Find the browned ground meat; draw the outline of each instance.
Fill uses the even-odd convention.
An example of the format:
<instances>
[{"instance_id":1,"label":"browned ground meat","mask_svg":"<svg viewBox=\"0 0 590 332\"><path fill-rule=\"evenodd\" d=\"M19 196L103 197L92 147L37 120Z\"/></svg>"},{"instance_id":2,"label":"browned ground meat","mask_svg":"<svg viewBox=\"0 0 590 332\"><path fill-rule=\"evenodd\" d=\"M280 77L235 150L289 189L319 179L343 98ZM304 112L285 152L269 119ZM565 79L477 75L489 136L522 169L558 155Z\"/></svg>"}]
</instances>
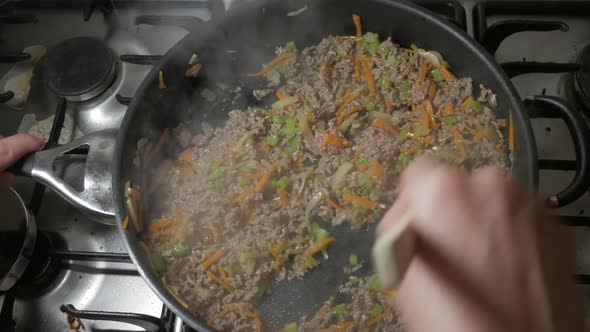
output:
<instances>
[{"instance_id":1,"label":"browned ground meat","mask_svg":"<svg viewBox=\"0 0 590 332\"><path fill-rule=\"evenodd\" d=\"M310 222L317 215L327 223L359 230L378 221L393 201L399 175L411 159L420 154L429 154L461 166L467 170L491 164L507 169L509 165L503 138L492 111L474 98L471 78L453 78L445 62L424 56L424 50L404 49L388 40L375 44L376 36L370 33L361 38L328 36L318 44L299 51L292 45L277 48L277 53L283 60L266 72L269 87L280 98L271 108L253 108L231 111L225 124L217 129L205 124L198 133L187 133L188 126L181 125L172 132L181 150L177 159L163 162L153 174L148 188L138 188L148 194L157 190L157 197L171 197L165 201L150 200L145 212L149 228L145 235L155 269L160 273L163 283L195 314L205 318L216 329L227 331L257 331L260 323L256 306L270 280L304 278L308 269L321 268L322 252L334 240L321 224ZM335 326L350 331L399 331L401 327L395 310L386 304L384 293L372 286L367 279L355 277L340 290L352 300L340 306L328 300L323 315L300 321L297 331L312 331ZM141 142L139 150L146 154L154 144ZM482 87L481 101L492 93ZM271 90L259 90L256 96L262 98Z\"/></svg>"}]
</instances>

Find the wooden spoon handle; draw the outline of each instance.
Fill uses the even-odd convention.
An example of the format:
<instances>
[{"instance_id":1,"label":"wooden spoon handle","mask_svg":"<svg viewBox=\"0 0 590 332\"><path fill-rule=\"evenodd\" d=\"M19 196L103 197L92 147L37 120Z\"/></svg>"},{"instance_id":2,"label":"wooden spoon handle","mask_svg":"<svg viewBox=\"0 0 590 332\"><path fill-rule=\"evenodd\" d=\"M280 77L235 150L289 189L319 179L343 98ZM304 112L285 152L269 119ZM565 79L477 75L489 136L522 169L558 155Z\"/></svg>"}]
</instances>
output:
<instances>
[{"instance_id":1,"label":"wooden spoon handle","mask_svg":"<svg viewBox=\"0 0 590 332\"><path fill-rule=\"evenodd\" d=\"M408 210L403 216L382 235L379 237L373 246L372 251L373 262L383 287L391 289L396 288L403 277L411 261L415 252L415 234L411 226L414 219L414 211Z\"/></svg>"}]
</instances>

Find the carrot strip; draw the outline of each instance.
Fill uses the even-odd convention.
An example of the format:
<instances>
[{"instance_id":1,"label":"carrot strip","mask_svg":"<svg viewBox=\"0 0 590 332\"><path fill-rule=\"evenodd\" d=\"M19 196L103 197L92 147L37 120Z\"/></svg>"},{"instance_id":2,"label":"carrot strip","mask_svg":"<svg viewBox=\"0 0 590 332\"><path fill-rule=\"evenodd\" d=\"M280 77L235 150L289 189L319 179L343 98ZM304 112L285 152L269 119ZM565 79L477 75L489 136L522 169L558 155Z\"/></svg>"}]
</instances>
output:
<instances>
[{"instance_id":1,"label":"carrot strip","mask_svg":"<svg viewBox=\"0 0 590 332\"><path fill-rule=\"evenodd\" d=\"M354 325L354 322L350 321L346 321L348 322L343 322L337 325L336 326L336 327L345 329Z\"/></svg>"},{"instance_id":2,"label":"carrot strip","mask_svg":"<svg viewBox=\"0 0 590 332\"><path fill-rule=\"evenodd\" d=\"M327 203L335 209L338 210L344 210L342 209L344 208L339 205L333 200L329 197L327 197Z\"/></svg>"},{"instance_id":3,"label":"carrot strip","mask_svg":"<svg viewBox=\"0 0 590 332\"><path fill-rule=\"evenodd\" d=\"M370 327L374 326L386 317L390 315L390 312L387 310L385 311L368 321L367 326Z\"/></svg>"},{"instance_id":4,"label":"carrot strip","mask_svg":"<svg viewBox=\"0 0 590 332\"><path fill-rule=\"evenodd\" d=\"M395 289L383 287L383 288L379 290L379 293L381 293L391 297L393 297L397 294L396 293Z\"/></svg>"},{"instance_id":5,"label":"carrot strip","mask_svg":"<svg viewBox=\"0 0 590 332\"><path fill-rule=\"evenodd\" d=\"M372 71L367 62L363 62L363 68L365 76L366 82L367 80L368 87L371 95L375 93L376 92L376 88L374 79Z\"/></svg>"},{"instance_id":6,"label":"carrot strip","mask_svg":"<svg viewBox=\"0 0 590 332\"><path fill-rule=\"evenodd\" d=\"M350 88L348 88L350 87L346 88L344 95L341 97L345 100L348 99L351 93L352 92Z\"/></svg>"},{"instance_id":7,"label":"carrot strip","mask_svg":"<svg viewBox=\"0 0 590 332\"><path fill-rule=\"evenodd\" d=\"M284 100L282 99L286 98L285 92L284 94L282 91L278 90L276 93L276 95L279 100Z\"/></svg>"},{"instance_id":8,"label":"carrot strip","mask_svg":"<svg viewBox=\"0 0 590 332\"><path fill-rule=\"evenodd\" d=\"M163 71L159 71L159 80L158 85L159 89L164 89L166 88L166 84L165 84L163 75Z\"/></svg>"},{"instance_id":9,"label":"carrot strip","mask_svg":"<svg viewBox=\"0 0 590 332\"><path fill-rule=\"evenodd\" d=\"M251 173L239 172L239 176L248 179L259 179L265 174L259 173Z\"/></svg>"},{"instance_id":10,"label":"carrot strip","mask_svg":"<svg viewBox=\"0 0 590 332\"><path fill-rule=\"evenodd\" d=\"M497 143L499 144L495 144L497 145L495 146L497 150L501 150L503 145L501 144L503 143Z\"/></svg>"},{"instance_id":11,"label":"carrot strip","mask_svg":"<svg viewBox=\"0 0 590 332\"><path fill-rule=\"evenodd\" d=\"M202 68L202 64L198 63L197 63L193 65L192 65L186 69L185 73L185 77L189 77L196 78L198 74Z\"/></svg>"},{"instance_id":12,"label":"carrot strip","mask_svg":"<svg viewBox=\"0 0 590 332\"><path fill-rule=\"evenodd\" d=\"M373 60L373 58L369 56L358 56L356 59L356 61L361 62L372 62Z\"/></svg>"},{"instance_id":13,"label":"carrot strip","mask_svg":"<svg viewBox=\"0 0 590 332\"><path fill-rule=\"evenodd\" d=\"M425 132L429 132L430 130L430 121L428 113L425 110L423 113L422 111L422 116L421 121L422 127Z\"/></svg>"},{"instance_id":14,"label":"carrot strip","mask_svg":"<svg viewBox=\"0 0 590 332\"><path fill-rule=\"evenodd\" d=\"M362 108L363 107L359 105L349 110L340 116L339 116L337 120L337 124L340 125L343 121L346 118L350 116L355 113L359 112Z\"/></svg>"},{"instance_id":15,"label":"carrot strip","mask_svg":"<svg viewBox=\"0 0 590 332\"><path fill-rule=\"evenodd\" d=\"M220 160L216 160L213 165L214 167L218 167L222 165L225 161L224 159L218 159Z\"/></svg>"},{"instance_id":16,"label":"carrot strip","mask_svg":"<svg viewBox=\"0 0 590 332\"><path fill-rule=\"evenodd\" d=\"M129 222L129 220L128 216L126 216L123 222L122 227L125 230L127 230Z\"/></svg>"},{"instance_id":17,"label":"carrot strip","mask_svg":"<svg viewBox=\"0 0 590 332\"><path fill-rule=\"evenodd\" d=\"M446 67L438 65L437 68L441 73L446 82L451 82L456 80L456 78L454 74L449 71Z\"/></svg>"},{"instance_id":18,"label":"carrot strip","mask_svg":"<svg viewBox=\"0 0 590 332\"><path fill-rule=\"evenodd\" d=\"M186 309L190 308L189 307L189 305L184 301L173 291L172 290L167 284L166 287L170 293L175 299L177 301Z\"/></svg>"},{"instance_id":19,"label":"carrot strip","mask_svg":"<svg viewBox=\"0 0 590 332\"><path fill-rule=\"evenodd\" d=\"M483 130L482 130L475 135L474 138L477 141L481 141L487 134L487 130L485 129Z\"/></svg>"},{"instance_id":20,"label":"carrot strip","mask_svg":"<svg viewBox=\"0 0 590 332\"><path fill-rule=\"evenodd\" d=\"M373 209L377 208L378 204L378 203L368 200L360 196L355 195L347 192L345 192L343 196L344 200L349 201L359 206L369 209Z\"/></svg>"},{"instance_id":21,"label":"carrot strip","mask_svg":"<svg viewBox=\"0 0 590 332\"><path fill-rule=\"evenodd\" d=\"M510 111L509 126L509 149L510 151L514 151L515 147L515 142L514 125L513 116L511 112Z\"/></svg>"},{"instance_id":22,"label":"carrot strip","mask_svg":"<svg viewBox=\"0 0 590 332\"><path fill-rule=\"evenodd\" d=\"M427 65L426 66L423 62L420 67L421 69L419 73L419 75L416 82L419 84L421 84L425 79L428 73L432 68L432 64L430 63Z\"/></svg>"},{"instance_id":23,"label":"carrot strip","mask_svg":"<svg viewBox=\"0 0 590 332\"><path fill-rule=\"evenodd\" d=\"M430 145L435 145L436 143L434 139L429 137L413 137L413 139L419 142Z\"/></svg>"},{"instance_id":24,"label":"carrot strip","mask_svg":"<svg viewBox=\"0 0 590 332\"><path fill-rule=\"evenodd\" d=\"M260 179L256 185L254 189L254 192L258 193L258 192L262 191L262 190L266 184L269 180L270 179L270 175L268 174L264 174Z\"/></svg>"},{"instance_id":25,"label":"carrot strip","mask_svg":"<svg viewBox=\"0 0 590 332\"><path fill-rule=\"evenodd\" d=\"M231 292L233 291L231 287L218 277L213 273L211 271L207 271L207 275L213 280L223 287L224 288L229 292Z\"/></svg>"},{"instance_id":26,"label":"carrot strip","mask_svg":"<svg viewBox=\"0 0 590 332\"><path fill-rule=\"evenodd\" d=\"M314 320L316 321L322 318L330 307L332 306L333 301L333 297L331 297L330 300L325 303L318 311L314 316L315 317L311 320Z\"/></svg>"},{"instance_id":27,"label":"carrot strip","mask_svg":"<svg viewBox=\"0 0 590 332\"><path fill-rule=\"evenodd\" d=\"M421 118L413 117L415 118L410 118L410 120L412 123L416 123L416 124L421 122Z\"/></svg>"},{"instance_id":28,"label":"carrot strip","mask_svg":"<svg viewBox=\"0 0 590 332\"><path fill-rule=\"evenodd\" d=\"M187 162L192 163L192 161L193 153L191 149L187 149L179 155L179 160Z\"/></svg>"},{"instance_id":29,"label":"carrot strip","mask_svg":"<svg viewBox=\"0 0 590 332\"><path fill-rule=\"evenodd\" d=\"M262 332L262 322L259 314L258 311L255 311L254 314L255 323L257 332Z\"/></svg>"},{"instance_id":30,"label":"carrot strip","mask_svg":"<svg viewBox=\"0 0 590 332\"><path fill-rule=\"evenodd\" d=\"M436 95L437 89L437 85L433 82L432 82L429 88L429 92L428 99L431 101L433 101Z\"/></svg>"},{"instance_id":31,"label":"carrot strip","mask_svg":"<svg viewBox=\"0 0 590 332\"><path fill-rule=\"evenodd\" d=\"M249 196L253 191L253 189L248 187L247 188L243 188L245 189L233 200L233 203L238 203L240 202Z\"/></svg>"},{"instance_id":32,"label":"carrot strip","mask_svg":"<svg viewBox=\"0 0 590 332\"><path fill-rule=\"evenodd\" d=\"M392 101L388 100L386 100L386 109L388 109L388 110L393 108L393 104Z\"/></svg>"},{"instance_id":33,"label":"carrot strip","mask_svg":"<svg viewBox=\"0 0 590 332\"><path fill-rule=\"evenodd\" d=\"M287 192L283 189L279 188L277 191L279 195L281 204L284 208L285 207L289 205L289 200Z\"/></svg>"},{"instance_id":34,"label":"carrot strip","mask_svg":"<svg viewBox=\"0 0 590 332\"><path fill-rule=\"evenodd\" d=\"M335 146L333 147L343 148L349 145L350 143L345 139L335 135L328 133L325 138L325 144Z\"/></svg>"},{"instance_id":35,"label":"carrot strip","mask_svg":"<svg viewBox=\"0 0 590 332\"><path fill-rule=\"evenodd\" d=\"M356 92L348 96L348 98L345 97L343 102L339 109L337 110L336 114L338 115L343 112L346 107L353 101L360 96L360 93Z\"/></svg>"},{"instance_id":36,"label":"carrot strip","mask_svg":"<svg viewBox=\"0 0 590 332\"><path fill-rule=\"evenodd\" d=\"M217 264L216 266L219 273L220 277L223 281L227 283L227 274L223 268L224 267L220 264Z\"/></svg>"},{"instance_id":37,"label":"carrot strip","mask_svg":"<svg viewBox=\"0 0 590 332\"><path fill-rule=\"evenodd\" d=\"M272 248L270 245L268 250L275 260L275 261L272 266L273 270L277 271L275 272L280 272L282 265L282 261L280 257Z\"/></svg>"},{"instance_id":38,"label":"carrot strip","mask_svg":"<svg viewBox=\"0 0 590 332\"><path fill-rule=\"evenodd\" d=\"M464 127L470 134L474 136L477 135L478 132L476 132L478 131L468 126L464 126Z\"/></svg>"},{"instance_id":39,"label":"carrot strip","mask_svg":"<svg viewBox=\"0 0 590 332\"><path fill-rule=\"evenodd\" d=\"M370 175L374 177L381 177L385 175L385 170L381 165L377 159L373 159L372 161L371 159L370 171Z\"/></svg>"},{"instance_id":40,"label":"carrot strip","mask_svg":"<svg viewBox=\"0 0 590 332\"><path fill-rule=\"evenodd\" d=\"M362 36L362 25L360 16L356 14L353 14L352 16L356 31L356 36L357 38L361 38Z\"/></svg>"},{"instance_id":41,"label":"carrot strip","mask_svg":"<svg viewBox=\"0 0 590 332\"><path fill-rule=\"evenodd\" d=\"M456 139L456 140L461 141L463 141L464 137L463 136L459 131L454 125L450 125L449 127L451 131L451 132Z\"/></svg>"},{"instance_id":42,"label":"carrot strip","mask_svg":"<svg viewBox=\"0 0 590 332\"><path fill-rule=\"evenodd\" d=\"M433 106L430 100L426 100L423 105L428 116L430 122L432 126L435 131L439 129L439 125L437 124L435 119Z\"/></svg>"},{"instance_id":43,"label":"carrot strip","mask_svg":"<svg viewBox=\"0 0 590 332\"><path fill-rule=\"evenodd\" d=\"M464 109L470 105L473 101L474 100L472 96L469 96L460 106L461 109Z\"/></svg>"},{"instance_id":44,"label":"carrot strip","mask_svg":"<svg viewBox=\"0 0 590 332\"><path fill-rule=\"evenodd\" d=\"M149 155L147 156L146 161L147 162L151 161L155 156L161 148L163 145L168 136L169 132L169 128L165 128L162 133L160 137L158 142Z\"/></svg>"},{"instance_id":45,"label":"carrot strip","mask_svg":"<svg viewBox=\"0 0 590 332\"><path fill-rule=\"evenodd\" d=\"M360 84L361 78L361 62L357 61L355 61L355 65L354 70L355 68L355 76L356 82L359 82Z\"/></svg>"},{"instance_id":46,"label":"carrot strip","mask_svg":"<svg viewBox=\"0 0 590 332\"><path fill-rule=\"evenodd\" d=\"M464 159L466 159L468 156L464 145L463 142L459 142L458 145L461 156Z\"/></svg>"},{"instance_id":47,"label":"carrot strip","mask_svg":"<svg viewBox=\"0 0 590 332\"><path fill-rule=\"evenodd\" d=\"M227 251L228 250L220 249L204 261L201 265L204 269L208 269L214 264L221 258L226 255Z\"/></svg>"},{"instance_id":48,"label":"carrot strip","mask_svg":"<svg viewBox=\"0 0 590 332\"><path fill-rule=\"evenodd\" d=\"M151 234L155 233L159 230L168 226L172 223L172 220L169 218L162 218L161 220L151 225L150 226L148 232Z\"/></svg>"},{"instance_id":49,"label":"carrot strip","mask_svg":"<svg viewBox=\"0 0 590 332\"><path fill-rule=\"evenodd\" d=\"M353 164L356 163L362 154L362 149L358 149L353 158L352 161Z\"/></svg>"},{"instance_id":50,"label":"carrot strip","mask_svg":"<svg viewBox=\"0 0 590 332\"><path fill-rule=\"evenodd\" d=\"M400 152L405 153L415 153L420 151L421 150L417 147L415 146L408 148L400 148Z\"/></svg>"},{"instance_id":51,"label":"carrot strip","mask_svg":"<svg viewBox=\"0 0 590 332\"><path fill-rule=\"evenodd\" d=\"M369 168L369 164L364 164L360 166L359 169L360 172L364 172Z\"/></svg>"},{"instance_id":52,"label":"carrot strip","mask_svg":"<svg viewBox=\"0 0 590 332\"><path fill-rule=\"evenodd\" d=\"M266 75L269 72L275 67L284 62L296 56L295 55L295 54L288 52L287 53L283 53L279 55L266 65L264 69L256 73L250 73L246 75L249 77L258 77Z\"/></svg>"},{"instance_id":53,"label":"carrot strip","mask_svg":"<svg viewBox=\"0 0 590 332\"><path fill-rule=\"evenodd\" d=\"M375 126L376 126L382 129L388 133L392 135L396 135L399 133L393 127L384 120L380 118L379 118L375 120Z\"/></svg>"},{"instance_id":54,"label":"carrot strip","mask_svg":"<svg viewBox=\"0 0 590 332\"><path fill-rule=\"evenodd\" d=\"M128 196L133 200L137 202L139 201L140 197L140 193L135 189L131 187L129 187L127 193Z\"/></svg>"},{"instance_id":55,"label":"carrot strip","mask_svg":"<svg viewBox=\"0 0 590 332\"><path fill-rule=\"evenodd\" d=\"M305 252L305 256L309 257L314 255L315 254L320 252L326 250L329 245L336 240L335 239L334 237L328 237L323 240L317 243L310 248Z\"/></svg>"},{"instance_id":56,"label":"carrot strip","mask_svg":"<svg viewBox=\"0 0 590 332\"><path fill-rule=\"evenodd\" d=\"M454 114L454 106L451 104L448 105L448 106L444 108L441 112L441 114L443 117L449 115Z\"/></svg>"}]
</instances>

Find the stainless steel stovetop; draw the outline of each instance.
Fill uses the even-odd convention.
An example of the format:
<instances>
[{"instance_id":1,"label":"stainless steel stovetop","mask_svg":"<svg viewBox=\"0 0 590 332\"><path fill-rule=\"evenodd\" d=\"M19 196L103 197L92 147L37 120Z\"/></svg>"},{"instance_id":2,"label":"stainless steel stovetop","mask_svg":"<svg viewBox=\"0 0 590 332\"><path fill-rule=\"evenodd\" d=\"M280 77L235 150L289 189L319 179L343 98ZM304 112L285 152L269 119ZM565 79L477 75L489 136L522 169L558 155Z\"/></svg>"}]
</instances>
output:
<instances>
[{"instance_id":1,"label":"stainless steel stovetop","mask_svg":"<svg viewBox=\"0 0 590 332\"><path fill-rule=\"evenodd\" d=\"M131 98L157 57L141 57L145 55L162 55L186 34L186 30L175 25L175 20L165 20L168 25L154 25L154 17L148 15L193 17L207 21L212 16L206 1L88 1L96 4L95 10L67 1L10 2L0 8L0 55L21 51L32 44L50 47L67 39L79 36L99 37L114 53L117 59L115 79L106 91L94 98L84 102L67 102L66 117L60 142L105 128L117 127L125 112L126 98ZM34 197L34 184L20 179L16 187L26 200L39 203L38 226L54 244L54 266L48 276L19 286L13 312L16 331L68 331L67 316L59 310L61 304L73 304L77 309L117 312L130 312L166 318L170 331L182 331L182 324L163 308L162 303L149 288L130 263L113 262L95 257L66 255L63 251L78 251L96 253L125 253L126 249L117 229L91 221L52 192L46 191L42 199ZM516 14L490 13L485 19L489 25L509 19L560 21L568 26L567 30L537 32L527 31L509 35L498 47L495 56L499 63L515 61L566 63L575 63L582 49L590 44L590 1L577 1L583 8L576 14L563 14L557 10L541 15L532 10ZM29 96L24 108L18 111L0 103L0 134L6 135L25 130L49 131L60 100L40 82L33 79ZM541 159L575 160L573 145L564 122L557 119L534 119L533 124ZM578 201L555 212L569 217L570 224L582 225L570 227L577 246L578 274L590 276L590 218L590 195L586 194ZM522 97L544 94L566 97L568 74L560 73L549 74L530 73L512 78ZM473 37L479 31L474 22L480 19L475 8L484 1L460 1L442 11L466 28ZM555 193L564 187L573 176L572 171L542 170L540 192ZM84 168L83 158L67 158L57 166L66 179L79 187ZM141 329L131 325L91 319L82 319L87 331L133 331ZM8 72L13 63L0 63L0 76ZM418 1L434 8L448 1ZM586 299L590 303L590 287L580 285ZM516 2L504 1L507 13L516 13L509 8ZM223 2L228 7L234 1L228 0ZM552 1L559 4L563 8L563 1ZM4 296L0 296L0 303L4 303ZM141 55L129 58L124 55Z\"/></svg>"}]
</instances>

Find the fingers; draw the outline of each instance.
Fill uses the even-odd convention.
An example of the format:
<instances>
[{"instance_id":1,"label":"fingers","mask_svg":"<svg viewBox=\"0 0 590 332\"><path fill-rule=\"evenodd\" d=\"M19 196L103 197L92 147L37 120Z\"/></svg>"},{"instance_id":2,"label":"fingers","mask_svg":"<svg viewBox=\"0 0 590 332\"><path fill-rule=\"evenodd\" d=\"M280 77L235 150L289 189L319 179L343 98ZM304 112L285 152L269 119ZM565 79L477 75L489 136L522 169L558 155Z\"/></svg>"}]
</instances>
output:
<instances>
[{"instance_id":1,"label":"fingers","mask_svg":"<svg viewBox=\"0 0 590 332\"><path fill-rule=\"evenodd\" d=\"M441 219L445 223L444 227L455 227L459 221L465 219L471 199L467 180L458 170L429 158L420 158L412 164L402 176L402 195L407 195L408 205L414 211L418 228L437 230L441 227Z\"/></svg>"},{"instance_id":2,"label":"fingers","mask_svg":"<svg viewBox=\"0 0 590 332\"><path fill-rule=\"evenodd\" d=\"M44 142L43 140L34 136L26 134L19 134L0 139L0 170L3 170L21 158L28 153L39 150L43 146Z\"/></svg>"}]
</instances>

